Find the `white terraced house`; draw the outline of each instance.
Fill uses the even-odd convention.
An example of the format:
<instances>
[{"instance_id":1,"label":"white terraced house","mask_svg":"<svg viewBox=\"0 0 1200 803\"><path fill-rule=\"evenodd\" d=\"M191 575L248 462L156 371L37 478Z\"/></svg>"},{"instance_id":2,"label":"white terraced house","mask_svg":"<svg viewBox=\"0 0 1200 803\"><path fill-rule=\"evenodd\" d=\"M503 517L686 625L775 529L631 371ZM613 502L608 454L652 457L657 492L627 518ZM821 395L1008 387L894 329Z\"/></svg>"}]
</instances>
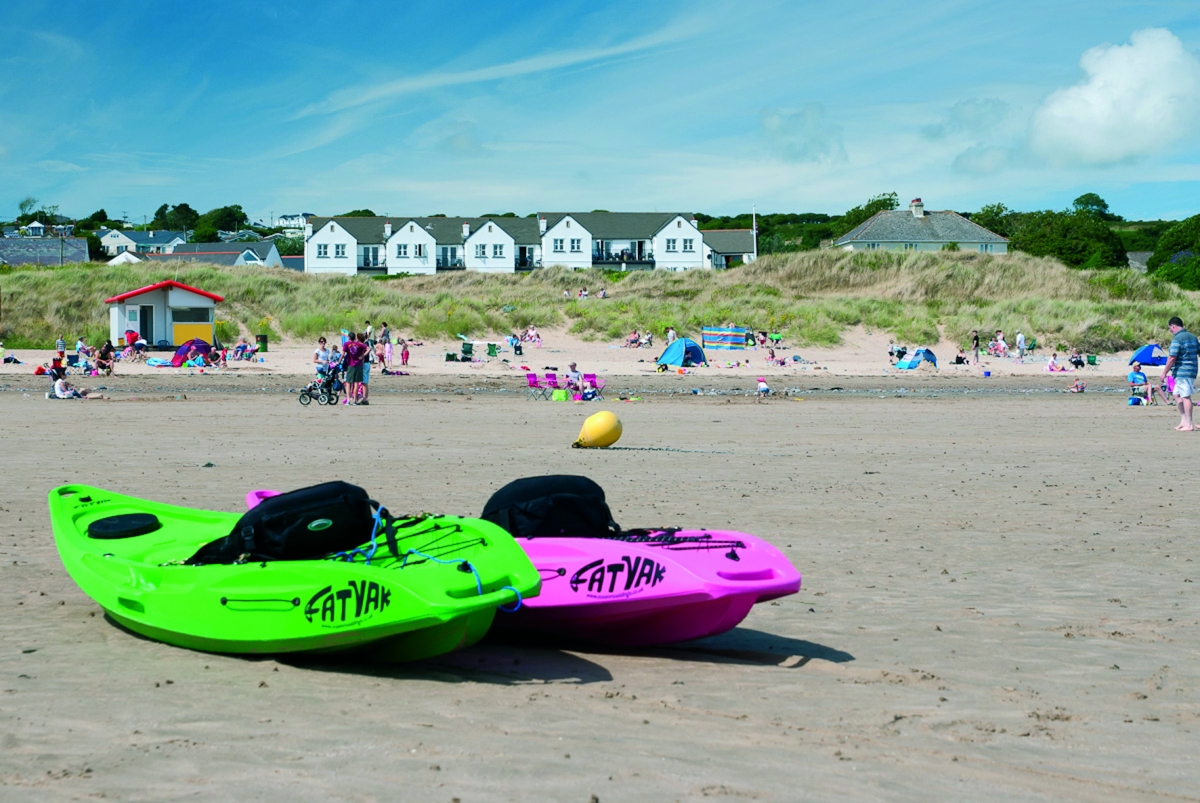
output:
<instances>
[{"instance_id":1,"label":"white terraced house","mask_svg":"<svg viewBox=\"0 0 1200 803\"><path fill-rule=\"evenodd\" d=\"M692 216L678 213L589 213L551 213L532 218L502 217L411 217L399 216L311 218L305 228L305 270L312 273L367 274L431 273L452 270L510 273L554 264L578 269L596 266L624 270L664 269L674 271L713 267L712 253Z\"/></svg>"},{"instance_id":2,"label":"white terraced house","mask_svg":"<svg viewBox=\"0 0 1200 803\"><path fill-rule=\"evenodd\" d=\"M836 241L832 247L851 251L868 250L936 251L951 243L957 244L959 250L993 254L1007 254L1009 240L994 233L952 211L926 211L920 197L912 200L908 210L880 211Z\"/></svg>"},{"instance_id":3,"label":"white terraced house","mask_svg":"<svg viewBox=\"0 0 1200 803\"><path fill-rule=\"evenodd\" d=\"M310 273L369 274L432 274L439 271L458 270L507 273L541 266L541 246L536 222L532 219L500 218L398 217L357 217L313 218L305 231L305 271Z\"/></svg>"},{"instance_id":4,"label":"white terraced house","mask_svg":"<svg viewBox=\"0 0 1200 803\"><path fill-rule=\"evenodd\" d=\"M548 266L557 265L578 269L596 266L622 270L645 269L685 270L711 266L706 260L703 238L692 216L679 213L630 213L593 212L589 213L543 213L538 216L542 233L543 263Z\"/></svg>"}]
</instances>

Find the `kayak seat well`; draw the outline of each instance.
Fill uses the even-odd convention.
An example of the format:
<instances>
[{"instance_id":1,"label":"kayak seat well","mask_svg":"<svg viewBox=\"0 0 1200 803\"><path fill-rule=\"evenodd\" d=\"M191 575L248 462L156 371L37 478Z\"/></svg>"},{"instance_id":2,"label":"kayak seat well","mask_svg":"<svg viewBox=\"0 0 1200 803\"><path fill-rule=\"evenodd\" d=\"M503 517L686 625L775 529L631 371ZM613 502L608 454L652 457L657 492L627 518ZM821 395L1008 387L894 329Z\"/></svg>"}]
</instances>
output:
<instances>
[{"instance_id":1,"label":"kayak seat well","mask_svg":"<svg viewBox=\"0 0 1200 803\"><path fill-rule=\"evenodd\" d=\"M89 538L107 540L128 538L143 535L154 532L160 529L162 525L157 516L147 513L132 513L111 516L94 521L88 525L87 534Z\"/></svg>"}]
</instances>

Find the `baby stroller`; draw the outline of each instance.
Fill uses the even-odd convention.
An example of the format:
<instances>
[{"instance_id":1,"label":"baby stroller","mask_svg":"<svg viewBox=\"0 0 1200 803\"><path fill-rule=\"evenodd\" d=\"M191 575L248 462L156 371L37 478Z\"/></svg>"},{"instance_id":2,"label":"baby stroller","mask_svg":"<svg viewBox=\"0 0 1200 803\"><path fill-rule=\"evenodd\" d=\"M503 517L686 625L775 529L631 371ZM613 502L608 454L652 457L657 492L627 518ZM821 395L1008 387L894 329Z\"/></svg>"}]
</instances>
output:
<instances>
[{"instance_id":1,"label":"baby stroller","mask_svg":"<svg viewBox=\"0 0 1200 803\"><path fill-rule=\"evenodd\" d=\"M332 365L327 371L318 373L316 378L300 391L298 401L306 407L315 397L319 405L336 405L339 399L339 392L344 388L339 376L340 368Z\"/></svg>"}]
</instances>

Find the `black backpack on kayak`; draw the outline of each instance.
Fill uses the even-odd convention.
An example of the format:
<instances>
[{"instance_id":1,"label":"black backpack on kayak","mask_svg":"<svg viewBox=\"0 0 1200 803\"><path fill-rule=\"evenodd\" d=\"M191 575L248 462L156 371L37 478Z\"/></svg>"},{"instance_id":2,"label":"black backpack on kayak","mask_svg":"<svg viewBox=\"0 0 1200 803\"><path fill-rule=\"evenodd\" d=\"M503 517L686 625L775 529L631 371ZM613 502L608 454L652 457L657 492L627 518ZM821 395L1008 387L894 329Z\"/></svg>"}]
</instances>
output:
<instances>
[{"instance_id":1,"label":"black backpack on kayak","mask_svg":"<svg viewBox=\"0 0 1200 803\"><path fill-rule=\"evenodd\" d=\"M309 560L351 550L369 541L374 527L373 505L366 491L360 487L339 480L299 489L264 499L240 518L230 535L205 545L185 563L196 565L275 560Z\"/></svg>"},{"instance_id":2,"label":"black backpack on kayak","mask_svg":"<svg viewBox=\"0 0 1200 803\"><path fill-rule=\"evenodd\" d=\"M579 537L612 537L620 532L620 527L614 522L602 488L587 477L568 475L550 475L516 480L496 491L485 505L481 518L497 524L515 537L529 538L562 536Z\"/></svg>"}]
</instances>

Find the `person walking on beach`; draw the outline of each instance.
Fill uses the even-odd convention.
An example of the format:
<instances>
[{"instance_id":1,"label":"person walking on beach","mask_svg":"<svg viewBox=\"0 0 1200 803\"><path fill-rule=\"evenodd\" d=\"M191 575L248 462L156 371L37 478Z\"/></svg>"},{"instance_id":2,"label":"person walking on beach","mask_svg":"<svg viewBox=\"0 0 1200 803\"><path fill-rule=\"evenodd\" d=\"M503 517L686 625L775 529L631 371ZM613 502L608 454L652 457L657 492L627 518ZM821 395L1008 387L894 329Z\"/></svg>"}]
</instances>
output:
<instances>
[{"instance_id":1,"label":"person walking on beach","mask_svg":"<svg viewBox=\"0 0 1200 803\"><path fill-rule=\"evenodd\" d=\"M1026 340L1021 330L1017 330L1016 337L1016 346L1018 353L1017 361L1022 362L1025 355L1026 347Z\"/></svg>"},{"instance_id":2,"label":"person walking on beach","mask_svg":"<svg viewBox=\"0 0 1200 803\"><path fill-rule=\"evenodd\" d=\"M972 330L972 337L973 364L978 365L980 360L980 342L979 335L977 330Z\"/></svg>"},{"instance_id":3,"label":"person walking on beach","mask_svg":"<svg viewBox=\"0 0 1200 803\"><path fill-rule=\"evenodd\" d=\"M1200 352L1200 341L1191 333L1186 330L1181 319L1177 316L1171 318L1168 325L1173 337L1169 350L1169 354L1161 379L1164 383L1168 375L1172 375L1175 381L1174 392L1182 420L1175 430L1183 432L1194 432L1192 398L1198 372L1198 352Z\"/></svg>"},{"instance_id":4,"label":"person walking on beach","mask_svg":"<svg viewBox=\"0 0 1200 803\"><path fill-rule=\"evenodd\" d=\"M345 382L347 390L346 404L356 404L362 383L363 375L363 360L368 350L364 343L359 342L358 338L363 336L351 333L344 347L343 354L343 363L345 370Z\"/></svg>"}]
</instances>

